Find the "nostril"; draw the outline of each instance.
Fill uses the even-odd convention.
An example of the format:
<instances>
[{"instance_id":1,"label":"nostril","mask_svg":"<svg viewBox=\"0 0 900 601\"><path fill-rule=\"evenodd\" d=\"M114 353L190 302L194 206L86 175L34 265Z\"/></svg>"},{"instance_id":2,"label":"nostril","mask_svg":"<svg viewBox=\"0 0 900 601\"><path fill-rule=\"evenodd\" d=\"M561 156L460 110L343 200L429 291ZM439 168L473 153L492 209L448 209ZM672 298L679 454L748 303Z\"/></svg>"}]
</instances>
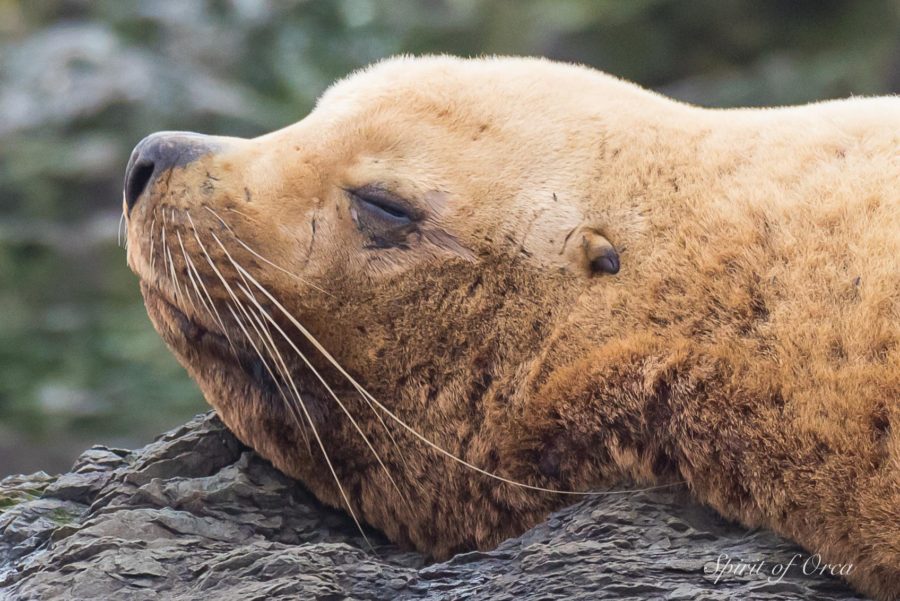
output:
<instances>
[{"instance_id":1,"label":"nostril","mask_svg":"<svg viewBox=\"0 0 900 601\"><path fill-rule=\"evenodd\" d=\"M188 132L158 132L148 136L139 142L132 152L126 167L124 182L124 193L125 209L129 214L141 199L142 195L148 195L155 180L177 168L184 168L200 157L216 151L219 145L212 142L205 136Z\"/></svg>"},{"instance_id":2,"label":"nostril","mask_svg":"<svg viewBox=\"0 0 900 601\"><path fill-rule=\"evenodd\" d=\"M138 199L144 191L152 177L154 172L155 166L154 162L147 160L143 160L135 163L129 172L126 178L125 193L126 204L129 212L136 203Z\"/></svg>"}]
</instances>

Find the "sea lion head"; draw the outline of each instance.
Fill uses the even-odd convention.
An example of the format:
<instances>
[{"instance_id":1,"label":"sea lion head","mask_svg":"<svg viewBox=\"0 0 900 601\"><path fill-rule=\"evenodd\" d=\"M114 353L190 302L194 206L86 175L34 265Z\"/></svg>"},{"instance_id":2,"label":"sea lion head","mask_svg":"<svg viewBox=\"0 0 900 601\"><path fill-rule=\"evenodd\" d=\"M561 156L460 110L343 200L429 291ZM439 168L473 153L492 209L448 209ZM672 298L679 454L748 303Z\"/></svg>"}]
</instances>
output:
<instances>
[{"instance_id":1,"label":"sea lion head","mask_svg":"<svg viewBox=\"0 0 900 601\"><path fill-rule=\"evenodd\" d=\"M525 385L545 360L548 340L588 286L611 285L628 274L631 245L642 230L640 210L606 201L599 191L606 115L573 89L597 85L594 72L537 60L467 60L439 57L393 59L353 75L330 88L307 117L283 129L250 140L165 131L148 137L134 149L126 176L124 204L129 240L128 263L138 275L151 321L230 429L282 471L303 481L318 497L433 555L493 544L547 512L550 497L513 486L463 465L460 460L496 476L551 487L555 470L513 453L512 427Z\"/></svg>"}]
</instances>

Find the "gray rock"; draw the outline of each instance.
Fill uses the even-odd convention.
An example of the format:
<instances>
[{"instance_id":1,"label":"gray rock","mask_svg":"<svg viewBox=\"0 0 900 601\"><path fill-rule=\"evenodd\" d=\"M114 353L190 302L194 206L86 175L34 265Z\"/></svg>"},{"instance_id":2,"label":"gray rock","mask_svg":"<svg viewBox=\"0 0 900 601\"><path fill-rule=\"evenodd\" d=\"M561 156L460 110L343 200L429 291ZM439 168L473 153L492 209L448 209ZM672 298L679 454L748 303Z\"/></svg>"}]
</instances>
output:
<instances>
[{"instance_id":1,"label":"gray rock","mask_svg":"<svg viewBox=\"0 0 900 601\"><path fill-rule=\"evenodd\" d=\"M464 553L444 562L427 564L418 554L396 548L375 532L367 532L370 548L346 514L323 507L297 483L285 477L234 438L214 415L208 413L133 452L95 447L82 454L70 473L54 478L42 473L0 480L0 599L192 600L207 597L220 601L278 599L568 599L814 599L818 600L859 599L838 578L803 574L802 563L808 557L790 543L764 531L745 531L690 501L683 491L623 494L592 498L553 514L547 521L492 551ZM786 576L773 578L773 569L793 563Z\"/></svg>"}]
</instances>

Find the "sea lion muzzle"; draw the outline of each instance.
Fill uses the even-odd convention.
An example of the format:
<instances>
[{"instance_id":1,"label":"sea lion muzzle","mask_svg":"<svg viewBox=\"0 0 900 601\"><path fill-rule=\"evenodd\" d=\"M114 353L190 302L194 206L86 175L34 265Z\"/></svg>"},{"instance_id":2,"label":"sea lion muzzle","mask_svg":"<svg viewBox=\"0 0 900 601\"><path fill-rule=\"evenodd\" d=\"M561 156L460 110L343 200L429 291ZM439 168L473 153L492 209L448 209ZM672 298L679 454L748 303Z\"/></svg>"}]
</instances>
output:
<instances>
[{"instance_id":1,"label":"sea lion muzzle","mask_svg":"<svg viewBox=\"0 0 900 601\"><path fill-rule=\"evenodd\" d=\"M216 146L207 136L190 132L158 132L148 136L139 142L133 150L127 166L124 185L126 209L129 214L141 196L155 180L175 167L183 167L200 157L216 150Z\"/></svg>"}]
</instances>

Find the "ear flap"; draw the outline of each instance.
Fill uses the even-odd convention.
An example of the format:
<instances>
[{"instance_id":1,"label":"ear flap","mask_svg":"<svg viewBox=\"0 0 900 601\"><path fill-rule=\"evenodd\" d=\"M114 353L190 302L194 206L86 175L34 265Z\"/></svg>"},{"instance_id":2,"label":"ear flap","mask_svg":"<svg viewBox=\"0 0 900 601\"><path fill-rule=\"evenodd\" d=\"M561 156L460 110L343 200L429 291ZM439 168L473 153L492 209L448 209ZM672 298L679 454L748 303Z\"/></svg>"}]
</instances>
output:
<instances>
[{"instance_id":1,"label":"ear flap","mask_svg":"<svg viewBox=\"0 0 900 601\"><path fill-rule=\"evenodd\" d=\"M613 275L619 272L620 266L619 256L614 246L605 237L593 230L584 230L582 233L582 249L587 260L590 270L594 273L604 273Z\"/></svg>"}]
</instances>

